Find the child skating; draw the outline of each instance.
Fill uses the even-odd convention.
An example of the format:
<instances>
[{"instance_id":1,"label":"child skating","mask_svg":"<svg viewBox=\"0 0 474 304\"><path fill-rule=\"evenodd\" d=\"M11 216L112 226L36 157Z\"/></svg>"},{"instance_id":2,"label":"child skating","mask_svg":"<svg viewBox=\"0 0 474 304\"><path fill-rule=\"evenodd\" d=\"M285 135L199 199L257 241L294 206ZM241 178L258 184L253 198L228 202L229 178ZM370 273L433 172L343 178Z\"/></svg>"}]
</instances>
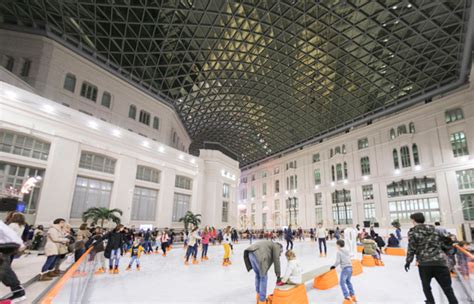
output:
<instances>
[{"instance_id":1,"label":"child skating","mask_svg":"<svg viewBox=\"0 0 474 304\"><path fill-rule=\"evenodd\" d=\"M222 241L224 249L224 255L223 262L223 266L227 266L232 264L230 260L231 244L231 237L230 226L228 226L228 227L224 229L224 232L222 238L223 238Z\"/></svg>"},{"instance_id":2,"label":"child skating","mask_svg":"<svg viewBox=\"0 0 474 304\"><path fill-rule=\"evenodd\" d=\"M351 282L352 272L352 263L350 253L346 248L344 248L345 244L344 240L340 239L336 243L338 251L337 252L336 260L335 264L330 269L335 269L339 264L341 268L340 281L340 285L343 293L344 299L344 304L348 304L352 303L357 302L354 291L353 286Z\"/></svg>"},{"instance_id":3,"label":"child skating","mask_svg":"<svg viewBox=\"0 0 474 304\"><path fill-rule=\"evenodd\" d=\"M144 251L144 249L140 244L138 240L135 240L130 250L131 256L129 264L127 268L126 269L127 271L131 269L134 263L135 261L138 272L140 269L140 257L141 255Z\"/></svg>"}]
</instances>

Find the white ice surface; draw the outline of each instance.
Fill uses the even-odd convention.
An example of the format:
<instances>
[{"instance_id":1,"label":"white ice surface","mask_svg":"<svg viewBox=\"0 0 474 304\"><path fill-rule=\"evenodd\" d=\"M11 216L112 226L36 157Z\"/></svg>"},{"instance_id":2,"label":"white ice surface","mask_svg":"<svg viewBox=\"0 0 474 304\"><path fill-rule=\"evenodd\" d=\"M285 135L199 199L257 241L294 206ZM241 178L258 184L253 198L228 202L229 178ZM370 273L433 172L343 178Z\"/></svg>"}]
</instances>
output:
<instances>
[{"instance_id":1,"label":"white ice surface","mask_svg":"<svg viewBox=\"0 0 474 304\"><path fill-rule=\"evenodd\" d=\"M236 303L255 303L254 274L246 271L243 259L243 250L250 245L245 241L234 246L234 252L231 257L232 265L228 267L221 266L223 251L223 246L210 246L208 255L210 260L194 265L184 266L183 261L184 251L181 247L172 249L166 258L156 254L141 257L142 270L138 272L135 268L131 271L124 271L130 257L123 257L120 262L120 274L116 275L106 274L95 276L82 303L207 303L211 304ZM409 304L424 303L424 298L416 267L413 263L411 271L407 273L403 269L404 257L383 255L385 267L364 268L364 273L351 279L360 303ZM295 251L298 259L304 271L317 266L333 264L336 251L334 241L328 243L328 257L320 258L316 243L308 241L295 243ZM310 303L342 303L342 294L339 286L325 291L312 289L312 281L306 284ZM269 270L268 293L272 293L276 279L273 268ZM433 280L432 285L434 297L439 298L439 288ZM282 273L286 266L286 258L281 255ZM438 299L437 303L444 303Z\"/></svg>"}]
</instances>

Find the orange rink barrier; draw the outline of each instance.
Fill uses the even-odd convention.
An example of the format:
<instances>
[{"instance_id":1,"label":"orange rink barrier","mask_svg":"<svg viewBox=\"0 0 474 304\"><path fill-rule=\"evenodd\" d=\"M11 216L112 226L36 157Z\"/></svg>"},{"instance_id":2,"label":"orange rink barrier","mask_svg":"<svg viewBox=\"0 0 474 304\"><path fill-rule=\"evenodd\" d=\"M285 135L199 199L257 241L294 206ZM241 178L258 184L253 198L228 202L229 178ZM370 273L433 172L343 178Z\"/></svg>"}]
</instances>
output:
<instances>
[{"instance_id":1,"label":"orange rink barrier","mask_svg":"<svg viewBox=\"0 0 474 304\"><path fill-rule=\"evenodd\" d=\"M385 253L388 255L399 256L406 256L406 250L404 248L396 247L388 247L385 249Z\"/></svg>"},{"instance_id":2,"label":"orange rink barrier","mask_svg":"<svg viewBox=\"0 0 474 304\"><path fill-rule=\"evenodd\" d=\"M363 266L368 267L372 267L376 266L375 259L370 255L363 255L363 257L361 263Z\"/></svg>"},{"instance_id":3,"label":"orange rink barrier","mask_svg":"<svg viewBox=\"0 0 474 304\"><path fill-rule=\"evenodd\" d=\"M352 275L355 276L361 274L363 271L362 265L360 260L352 260Z\"/></svg>"},{"instance_id":4,"label":"orange rink barrier","mask_svg":"<svg viewBox=\"0 0 474 304\"><path fill-rule=\"evenodd\" d=\"M313 283L313 287L317 289L324 290L329 289L338 285L338 278L337 273L335 269L333 269L328 272L315 278Z\"/></svg>"},{"instance_id":5,"label":"orange rink barrier","mask_svg":"<svg viewBox=\"0 0 474 304\"><path fill-rule=\"evenodd\" d=\"M293 288L286 290L275 289L273 296L268 298L271 298L271 304L309 304L309 301L307 295L306 289L304 284L300 284Z\"/></svg>"}]
</instances>

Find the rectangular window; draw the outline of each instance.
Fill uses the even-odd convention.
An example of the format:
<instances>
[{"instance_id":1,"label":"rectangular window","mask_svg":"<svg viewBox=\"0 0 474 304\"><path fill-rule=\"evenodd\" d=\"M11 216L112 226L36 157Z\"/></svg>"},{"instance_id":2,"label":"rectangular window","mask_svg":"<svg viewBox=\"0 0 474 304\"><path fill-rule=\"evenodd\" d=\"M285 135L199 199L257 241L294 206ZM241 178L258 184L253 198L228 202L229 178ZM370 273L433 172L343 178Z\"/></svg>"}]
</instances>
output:
<instances>
[{"instance_id":1,"label":"rectangular window","mask_svg":"<svg viewBox=\"0 0 474 304\"><path fill-rule=\"evenodd\" d=\"M66 74L63 87L64 89L69 91L73 93L74 93L75 89L76 82L76 78L75 75L71 74L67 73L69 74Z\"/></svg>"},{"instance_id":2,"label":"rectangular window","mask_svg":"<svg viewBox=\"0 0 474 304\"><path fill-rule=\"evenodd\" d=\"M432 193L436 193L437 191L436 183L435 178L431 178L426 176L422 178L416 178L404 180L397 181L387 185L387 197L395 197L404 196L425 194Z\"/></svg>"},{"instance_id":3,"label":"rectangular window","mask_svg":"<svg viewBox=\"0 0 474 304\"><path fill-rule=\"evenodd\" d=\"M456 121L461 120L464 118L462 109L460 108L455 108L457 109L452 109L445 112L445 115L446 123L450 123Z\"/></svg>"},{"instance_id":4,"label":"rectangular window","mask_svg":"<svg viewBox=\"0 0 474 304\"><path fill-rule=\"evenodd\" d=\"M437 197L433 197L431 198L425 198L394 201L389 202L389 207L390 217L391 221L397 219L401 222L410 222L410 214L417 212L422 212L425 216L426 222L431 223L435 222L440 220L440 209Z\"/></svg>"},{"instance_id":5,"label":"rectangular window","mask_svg":"<svg viewBox=\"0 0 474 304\"><path fill-rule=\"evenodd\" d=\"M255 181L255 174L252 174L251 179L251 181Z\"/></svg>"},{"instance_id":6,"label":"rectangular window","mask_svg":"<svg viewBox=\"0 0 474 304\"><path fill-rule=\"evenodd\" d=\"M73 218L81 218L83 213L90 208L95 207L99 207L108 208L109 206L113 183L111 182L95 179L78 176L76 182L72 205L70 217Z\"/></svg>"},{"instance_id":7,"label":"rectangular window","mask_svg":"<svg viewBox=\"0 0 474 304\"><path fill-rule=\"evenodd\" d=\"M82 151L79 166L81 168L102 172L107 173L114 174L116 160L107 156L93 153L92 152Z\"/></svg>"},{"instance_id":8,"label":"rectangular window","mask_svg":"<svg viewBox=\"0 0 474 304\"><path fill-rule=\"evenodd\" d=\"M8 71L12 72L14 67L14 58L10 56L6 55L4 55L4 59L3 65Z\"/></svg>"},{"instance_id":9,"label":"rectangular window","mask_svg":"<svg viewBox=\"0 0 474 304\"><path fill-rule=\"evenodd\" d=\"M362 157L360 161L361 165L361 172L362 176L370 175L370 163L369 158L367 155L366 157Z\"/></svg>"},{"instance_id":10,"label":"rectangular window","mask_svg":"<svg viewBox=\"0 0 474 304\"><path fill-rule=\"evenodd\" d=\"M0 190L8 192L12 194L19 194L24 183L31 177L35 177L39 176L44 177L45 170L31 167L22 166L10 163L0 162ZM29 192L24 194L21 201L25 203L25 207L24 212L28 214L35 214L39 200L39 196L41 187L41 183L37 183Z\"/></svg>"},{"instance_id":11,"label":"rectangular window","mask_svg":"<svg viewBox=\"0 0 474 304\"><path fill-rule=\"evenodd\" d=\"M247 183L247 177L243 177L242 179L241 177L241 183Z\"/></svg>"},{"instance_id":12,"label":"rectangular window","mask_svg":"<svg viewBox=\"0 0 474 304\"><path fill-rule=\"evenodd\" d=\"M129 108L129 112L128 117L135 120L136 118L136 112L137 110L135 105L130 105Z\"/></svg>"},{"instance_id":13,"label":"rectangular window","mask_svg":"<svg viewBox=\"0 0 474 304\"><path fill-rule=\"evenodd\" d=\"M139 122L140 122L148 126L150 125L150 113L147 112L143 110L141 110L139 116Z\"/></svg>"},{"instance_id":14,"label":"rectangular window","mask_svg":"<svg viewBox=\"0 0 474 304\"><path fill-rule=\"evenodd\" d=\"M469 155L468 148L467 140L464 132L460 131L462 132L457 132L450 135L450 139L454 156L455 157L463 156L465 155Z\"/></svg>"},{"instance_id":15,"label":"rectangular window","mask_svg":"<svg viewBox=\"0 0 474 304\"><path fill-rule=\"evenodd\" d=\"M314 184L316 185L320 185L321 183L321 176L320 169L315 169L314 172Z\"/></svg>"},{"instance_id":16,"label":"rectangular window","mask_svg":"<svg viewBox=\"0 0 474 304\"><path fill-rule=\"evenodd\" d=\"M363 138L358 140L358 147L359 151L361 149L368 148L369 146L368 140L367 138Z\"/></svg>"},{"instance_id":17,"label":"rectangular window","mask_svg":"<svg viewBox=\"0 0 474 304\"><path fill-rule=\"evenodd\" d=\"M111 100L112 98L110 93L106 92L104 92L102 96L101 103L101 105L105 107L110 109L111 107Z\"/></svg>"},{"instance_id":18,"label":"rectangular window","mask_svg":"<svg viewBox=\"0 0 474 304\"><path fill-rule=\"evenodd\" d=\"M150 182L159 184L160 182L160 171L150 167L137 165L136 179Z\"/></svg>"},{"instance_id":19,"label":"rectangular window","mask_svg":"<svg viewBox=\"0 0 474 304\"><path fill-rule=\"evenodd\" d=\"M403 168L410 167L411 165L410 154L408 146L404 146L400 148L401 163Z\"/></svg>"},{"instance_id":20,"label":"rectangular window","mask_svg":"<svg viewBox=\"0 0 474 304\"><path fill-rule=\"evenodd\" d=\"M463 189L474 189L474 169L465 169L467 170L456 171L457 180L458 184L458 189L462 190Z\"/></svg>"},{"instance_id":21,"label":"rectangular window","mask_svg":"<svg viewBox=\"0 0 474 304\"><path fill-rule=\"evenodd\" d=\"M262 179L263 178L266 178L267 176L267 171L263 171L261 174Z\"/></svg>"},{"instance_id":22,"label":"rectangular window","mask_svg":"<svg viewBox=\"0 0 474 304\"><path fill-rule=\"evenodd\" d=\"M341 165L340 163L336 165L336 172L337 180L342 180L343 178L342 163Z\"/></svg>"},{"instance_id":23,"label":"rectangular window","mask_svg":"<svg viewBox=\"0 0 474 304\"><path fill-rule=\"evenodd\" d=\"M33 158L46 161L49 155L50 145L49 143L41 140L34 137L18 133L13 132L6 130L0 130L0 152L4 152L22 156L27 157Z\"/></svg>"},{"instance_id":24,"label":"rectangular window","mask_svg":"<svg viewBox=\"0 0 474 304\"><path fill-rule=\"evenodd\" d=\"M262 227L265 228L267 224L267 213L262 213Z\"/></svg>"},{"instance_id":25,"label":"rectangular window","mask_svg":"<svg viewBox=\"0 0 474 304\"><path fill-rule=\"evenodd\" d=\"M135 186L134 193L132 205L131 220L150 221L154 221L156 214L156 207L158 196L158 192L159 191L140 187Z\"/></svg>"},{"instance_id":26,"label":"rectangular window","mask_svg":"<svg viewBox=\"0 0 474 304\"><path fill-rule=\"evenodd\" d=\"M279 180L275 180L275 193L279 193L280 191L280 184Z\"/></svg>"},{"instance_id":27,"label":"rectangular window","mask_svg":"<svg viewBox=\"0 0 474 304\"><path fill-rule=\"evenodd\" d=\"M312 158L312 162L315 163L320 161L320 153L316 153L314 154L313 154Z\"/></svg>"},{"instance_id":28,"label":"rectangular window","mask_svg":"<svg viewBox=\"0 0 474 304\"><path fill-rule=\"evenodd\" d=\"M323 221L323 211L322 207L315 207L315 225L317 225L321 223L322 225Z\"/></svg>"},{"instance_id":29,"label":"rectangular window","mask_svg":"<svg viewBox=\"0 0 474 304\"><path fill-rule=\"evenodd\" d=\"M374 185L363 185L362 188L362 192L363 200L372 200L374 199L373 186Z\"/></svg>"},{"instance_id":30,"label":"rectangular window","mask_svg":"<svg viewBox=\"0 0 474 304\"><path fill-rule=\"evenodd\" d=\"M184 176L176 175L175 180L175 187L184 189L191 190L192 188L192 179Z\"/></svg>"},{"instance_id":31,"label":"rectangular window","mask_svg":"<svg viewBox=\"0 0 474 304\"><path fill-rule=\"evenodd\" d=\"M253 203L251 205L251 213L255 213L256 211L256 205L257 204Z\"/></svg>"},{"instance_id":32,"label":"rectangular window","mask_svg":"<svg viewBox=\"0 0 474 304\"><path fill-rule=\"evenodd\" d=\"M97 94L98 90L96 86L91 84L87 82L83 82L81 88L81 90L80 95L92 101L96 102L97 98Z\"/></svg>"},{"instance_id":33,"label":"rectangular window","mask_svg":"<svg viewBox=\"0 0 474 304\"><path fill-rule=\"evenodd\" d=\"M268 184L264 183L262 185L262 195L266 195L267 193L267 185Z\"/></svg>"},{"instance_id":34,"label":"rectangular window","mask_svg":"<svg viewBox=\"0 0 474 304\"><path fill-rule=\"evenodd\" d=\"M243 200L247 199L247 190L248 189L244 188L242 189L241 190L241 199Z\"/></svg>"},{"instance_id":35,"label":"rectangular window","mask_svg":"<svg viewBox=\"0 0 474 304\"><path fill-rule=\"evenodd\" d=\"M470 221L474 221L474 194L472 193L470 194L463 194L460 196L463 212L464 220Z\"/></svg>"},{"instance_id":36,"label":"rectangular window","mask_svg":"<svg viewBox=\"0 0 474 304\"><path fill-rule=\"evenodd\" d=\"M375 221L375 203L364 203L364 214L365 220L371 221Z\"/></svg>"},{"instance_id":37,"label":"rectangular window","mask_svg":"<svg viewBox=\"0 0 474 304\"><path fill-rule=\"evenodd\" d=\"M280 210L280 200L278 199L277 198L274 202L274 208L276 211Z\"/></svg>"},{"instance_id":38,"label":"rectangular window","mask_svg":"<svg viewBox=\"0 0 474 304\"><path fill-rule=\"evenodd\" d=\"M153 120L153 128L157 130L159 130L159 125L160 125L159 121L160 122L158 117L156 115Z\"/></svg>"},{"instance_id":39,"label":"rectangular window","mask_svg":"<svg viewBox=\"0 0 474 304\"><path fill-rule=\"evenodd\" d=\"M31 64L31 60L27 59L28 58L23 58L23 62L22 67L20 72L20 76L24 77L28 77L29 75Z\"/></svg>"},{"instance_id":40,"label":"rectangular window","mask_svg":"<svg viewBox=\"0 0 474 304\"><path fill-rule=\"evenodd\" d=\"M228 222L229 205L229 202L227 201L223 201L222 206L222 222Z\"/></svg>"},{"instance_id":41,"label":"rectangular window","mask_svg":"<svg viewBox=\"0 0 474 304\"><path fill-rule=\"evenodd\" d=\"M255 198L256 194L255 191L255 187L253 184L251 187L251 198Z\"/></svg>"},{"instance_id":42,"label":"rectangular window","mask_svg":"<svg viewBox=\"0 0 474 304\"><path fill-rule=\"evenodd\" d=\"M223 198L230 198L230 185L228 184L223 184Z\"/></svg>"},{"instance_id":43,"label":"rectangular window","mask_svg":"<svg viewBox=\"0 0 474 304\"><path fill-rule=\"evenodd\" d=\"M191 197L190 195L181 194L179 193L175 193L174 196L172 219L173 222L179 222L179 219L183 217L189 209L190 205Z\"/></svg>"},{"instance_id":44,"label":"rectangular window","mask_svg":"<svg viewBox=\"0 0 474 304\"><path fill-rule=\"evenodd\" d=\"M274 175L281 173L280 172L280 168L279 167L275 167L274 170Z\"/></svg>"},{"instance_id":45,"label":"rectangular window","mask_svg":"<svg viewBox=\"0 0 474 304\"><path fill-rule=\"evenodd\" d=\"M314 196L315 202L315 206L322 206L322 193L318 192L320 193L315 193Z\"/></svg>"}]
</instances>

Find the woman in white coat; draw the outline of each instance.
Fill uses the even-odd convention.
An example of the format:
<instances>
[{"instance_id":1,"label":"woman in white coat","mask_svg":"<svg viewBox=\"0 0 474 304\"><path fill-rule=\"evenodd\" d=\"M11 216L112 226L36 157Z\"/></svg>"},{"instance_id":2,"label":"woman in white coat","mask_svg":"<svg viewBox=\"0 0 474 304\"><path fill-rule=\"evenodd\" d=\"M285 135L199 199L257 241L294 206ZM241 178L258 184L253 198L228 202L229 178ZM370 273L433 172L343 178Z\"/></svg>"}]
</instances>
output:
<instances>
[{"instance_id":1,"label":"woman in white coat","mask_svg":"<svg viewBox=\"0 0 474 304\"><path fill-rule=\"evenodd\" d=\"M61 246L65 246L69 241L64 235L63 230L65 223L65 219L59 218L53 221L53 225L49 229L47 233L47 239L45 247L45 254L47 258L42 268L39 281L45 281L50 280L58 275L53 272L58 257L60 253L59 250Z\"/></svg>"}]
</instances>

